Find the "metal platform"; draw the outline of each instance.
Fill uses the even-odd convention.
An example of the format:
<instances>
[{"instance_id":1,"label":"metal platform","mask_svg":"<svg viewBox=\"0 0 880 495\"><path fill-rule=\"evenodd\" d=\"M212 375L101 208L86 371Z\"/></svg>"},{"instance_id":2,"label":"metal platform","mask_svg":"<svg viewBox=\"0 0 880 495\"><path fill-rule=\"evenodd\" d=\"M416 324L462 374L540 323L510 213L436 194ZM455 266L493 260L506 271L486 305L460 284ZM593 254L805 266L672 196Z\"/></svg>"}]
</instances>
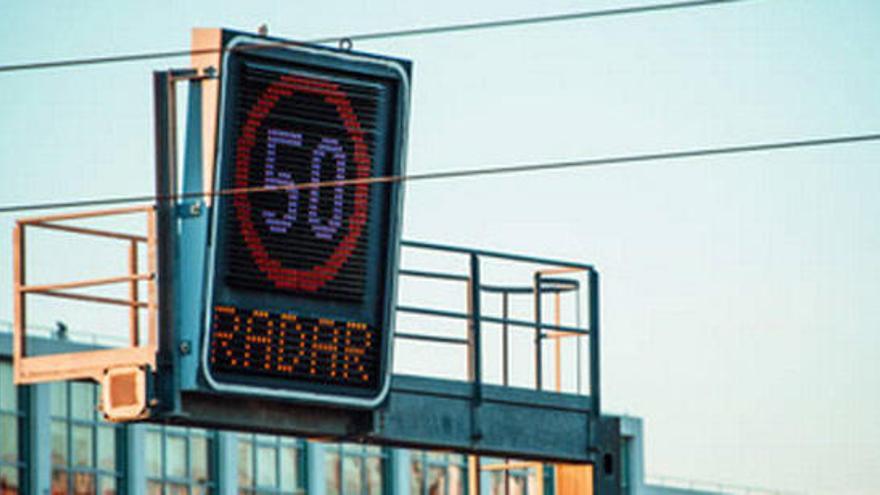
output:
<instances>
[{"instance_id":1,"label":"metal platform","mask_svg":"<svg viewBox=\"0 0 880 495\"><path fill-rule=\"evenodd\" d=\"M590 464L601 449L596 415L591 412L589 397L484 384L479 392L468 382L402 375L394 375L389 401L384 407L374 412L319 408L299 404L269 403L260 400L242 399L232 408L220 397L202 394L185 394L182 409L202 426L218 428L367 442L393 446L449 450L474 454ZM184 424L191 422L187 416L162 418L167 421Z\"/></svg>"}]
</instances>

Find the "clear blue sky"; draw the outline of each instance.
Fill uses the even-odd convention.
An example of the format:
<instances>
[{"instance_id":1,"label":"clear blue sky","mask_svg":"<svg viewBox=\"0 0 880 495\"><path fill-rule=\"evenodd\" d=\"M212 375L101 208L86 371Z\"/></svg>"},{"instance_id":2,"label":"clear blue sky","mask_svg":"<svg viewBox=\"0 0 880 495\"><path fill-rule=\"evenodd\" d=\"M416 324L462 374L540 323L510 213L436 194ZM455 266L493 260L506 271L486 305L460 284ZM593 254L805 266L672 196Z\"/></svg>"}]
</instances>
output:
<instances>
[{"instance_id":1,"label":"clear blue sky","mask_svg":"<svg viewBox=\"0 0 880 495\"><path fill-rule=\"evenodd\" d=\"M812 493L880 493L880 303L880 143L824 148L408 186L406 201L405 237L590 261L602 269L604 286L604 389L607 408L646 418L648 473L758 485ZM880 3L869 0L756 0L727 6L470 33L358 43L355 48L411 58L415 64L409 171L415 172L837 135L880 132ZM152 185L151 70L186 64L180 60L0 75L0 204L151 192ZM0 64L102 54L186 48L193 25L254 29L265 21L274 35L303 38L446 23L557 13L620 5L611 1L385 2L198 1L49 3L9 0L0 5ZM0 218L0 318L11 318L10 216ZM102 264L92 253L66 247L47 254L49 267L77 261L89 269ZM58 315L47 313L34 323L51 323Z\"/></svg>"}]
</instances>

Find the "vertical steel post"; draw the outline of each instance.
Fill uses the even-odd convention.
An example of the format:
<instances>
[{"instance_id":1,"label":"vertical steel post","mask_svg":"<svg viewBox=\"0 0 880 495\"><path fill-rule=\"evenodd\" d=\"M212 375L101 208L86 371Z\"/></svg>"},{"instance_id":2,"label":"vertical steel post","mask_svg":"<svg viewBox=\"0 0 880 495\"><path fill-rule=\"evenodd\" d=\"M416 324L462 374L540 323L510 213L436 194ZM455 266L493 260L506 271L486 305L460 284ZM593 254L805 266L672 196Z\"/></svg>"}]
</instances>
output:
<instances>
[{"instance_id":1,"label":"vertical steel post","mask_svg":"<svg viewBox=\"0 0 880 495\"><path fill-rule=\"evenodd\" d=\"M502 292L502 357L502 382L504 386L509 386L509 327L508 323L509 313L509 294L506 290Z\"/></svg>"},{"instance_id":2,"label":"vertical steel post","mask_svg":"<svg viewBox=\"0 0 880 495\"><path fill-rule=\"evenodd\" d=\"M599 282L599 274L595 269L591 268L588 272L589 288L589 317L590 369L590 396L592 404L593 414L598 418L600 414L601 397L600 362L600 305Z\"/></svg>"},{"instance_id":3,"label":"vertical steel post","mask_svg":"<svg viewBox=\"0 0 880 495\"><path fill-rule=\"evenodd\" d=\"M472 347L471 360L472 358L471 368L473 372L473 398L471 412L471 432L473 440L478 440L482 437L477 416L477 411L482 401L482 346L481 323L481 284L479 256L471 252L470 257L470 292L469 296L470 306L470 336Z\"/></svg>"},{"instance_id":4,"label":"vertical steel post","mask_svg":"<svg viewBox=\"0 0 880 495\"><path fill-rule=\"evenodd\" d=\"M534 288L535 298L534 302L535 330L535 382L537 391L543 389L542 380L542 346L543 340L542 317L542 296L541 280L542 276L540 272L536 272L534 276Z\"/></svg>"},{"instance_id":5,"label":"vertical steel post","mask_svg":"<svg viewBox=\"0 0 880 495\"><path fill-rule=\"evenodd\" d=\"M480 276L479 256L475 254L470 254L470 279L468 285L469 295L468 293L469 325L468 331L469 351L469 379L475 383L482 383L481 354L482 340L481 331Z\"/></svg>"},{"instance_id":6,"label":"vertical steel post","mask_svg":"<svg viewBox=\"0 0 880 495\"><path fill-rule=\"evenodd\" d=\"M582 360L582 336L578 334L575 338L576 342L576 357L577 361L576 372L577 372L576 383L577 394L582 394L582 375L583 371ZM580 297L581 293L581 288L579 284L576 290L574 299L575 303L576 319L576 327L581 328L582 321L581 320L581 301Z\"/></svg>"},{"instance_id":7,"label":"vertical steel post","mask_svg":"<svg viewBox=\"0 0 880 495\"><path fill-rule=\"evenodd\" d=\"M160 335L158 344L157 361L161 379L158 383L162 410L175 409L174 398L173 383L169 383L167 379L172 377L175 370L174 325L173 261L175 256L174 197L176 190L176 135L174 81L171 72L154 72L155 158L156 162L155 173L157 250L158 318L158 331Z\"/></svg>"},{"instance_id":8,"label":"vertical steel post","mask_svg":"<svg viewBox=\"0 0 880 495\"><path fill-rule=\"evenodd\" d=\"M553 332L554 342L554 349L555 353L554 357L555 363L554 372L555 370L556 391L561 393L562 369L562 336L557 329ZM561 292L557 291L554 295L554 323L558 329L561 325Z\"/></svg>"}]
</instances>

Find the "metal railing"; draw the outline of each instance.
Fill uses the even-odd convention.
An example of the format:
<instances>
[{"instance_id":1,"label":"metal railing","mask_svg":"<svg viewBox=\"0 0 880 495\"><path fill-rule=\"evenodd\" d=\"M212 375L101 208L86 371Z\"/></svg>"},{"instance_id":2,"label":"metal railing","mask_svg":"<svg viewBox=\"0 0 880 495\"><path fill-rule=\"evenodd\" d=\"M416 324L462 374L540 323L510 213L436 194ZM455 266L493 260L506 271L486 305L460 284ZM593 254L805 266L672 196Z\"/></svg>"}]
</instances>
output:
<instances>
[{"instance_id":1,"label":"metal railing","mask_svg":"<svg viewBox=\"0 0 880 495\"><path fill-rule=\"evenodd\" d=\"M21 219L17 223L14 233L14 355L17 363L16 378L20 383L65 379L90 378L96 379L111 366L149 365L155 368L158 318L156 211L150 206ZM402 241L403 249L464 257L468 267L464 273L403 267L398 271L400 279L418 279L464 285L466 297L466 311L442 309L435 305L397 304L397 314L419 315L467 323L466 337L442 336L398 328L395 338L429 345L433 344L461 346L467 350L467 378L476 385L476 394L485 380L483 365L484 347L484 324L499 325L501 332L501 351L502 385L508 385L511 365L511 330L531 331L533 349L534 389L546 390L543 377L548 360L543 351L545 340L555 344L555 391L561 391L562 373L561 340L568 337L588 339L589 394L593 410L598 412L600 403L599 374L599 302L598 273L591 265L557 260L422 242ZM127 307L129 311L128 347L93 351L87 356L77 353L28 357L26 351L26 299L30 294ZM50 284L27 285L25 278L25 237L27 228L41 228L119 240L128 244L129 268L126 275ZM62 221L130 214L145 213L147 218L147 234L143 236L58 223ZM516 265L531 267L530 277L521 285L483 283L483 265L489 260L504 262L504 267ZM75 289L104 286L113 284L129 284L129 298L114 298L71 291ZM561 322L560 300L563 294L572 294L576 299L577 317L574 325ZM532 318L512 317L509 304L516 298L531 298ZM501 298L500 315L482 310L482 300L484 295L495 295ZM141 346L139 312L147 309L148 328L146 345ZM577 345L577 364L575 368L578 394L581 390L582 365L581 346ZM140 248L146 245L147 272L139 273L138 261ZM543 296L553 297L552 321L546 321ZM140 300L138 282L147 282L147 301ZM581 322L581 305L587 309L587 318Z\"/></svg>"},{"instance_id":2,"label":"metal railing","mask_svg":"<svg viewBox=\"0 0 880 495\"><path fill-rule=\"evenodd\" d=\"M13 350L16 383L32 383L56 380L89 378L98 380L106 370L115 366L130 366L149 365L155 368L155 354L157 339L156 227L154 207L150 206L135 207L18 219L13 234L14 281ZM127 307L129 312L128 347L122 348L38 356L27 356L27 298L31 294L100 304ZM26 281L26 234L28 228L39 228L121 241L127 244L128 271L126 275L46 284L28 285ZM147 235L139 235L68 224L61 222L133 214L146 214ZM118 284L128 284L128 299L77 292L73 290L107 286ZM140 313L145 308L148 325L146 346L140 343ZM139 267L140 245L146 246L147 272L141 273ZM147 284L146 300L141 300L138 285L141 281Z\"/></svg>"},{"instance_id":3,"label":"metal railing","mask_svg":"<svg viewBox=\"0 0 880 495\"><path fill-rule=\"evenodd\" d=\"M555 365L556 391L561 391L562 374L561 357L561 339L568 337L589 338L589 393L593 410L598 413L600 404L599 371L599 277L593 266L586 264L414 241L402 241L403 250L415 250L430 254L463 256L468 263L467 273L424 270L402 266L398 273L401 279L410 278L466 285L466 311L456 311L423 305L397 304L398 315L420 315L467 323L467 337L440 336L398 327L394 338L429 344L455 345L466 347L468 378L479 388L484 382L483 358L484 346L483 323L501 325L502 385L507 385L511 363L509 333L512 328L531 330L533 338L534 389L544 390L543 375L546 362L543 352L544 340L555 342ZM488 259L513 264L537 265L526 284L516 285L483 283L483 265ZM583 301L587 309L586 325L582 324L578 310L576 325L561 323L560 296L569 292L579 298L585 288L585 298L574 306L579 309ZM513 297L531 297L533 306L532 319L511 318L509 303ZM491 315L483 311L482 300L486 294L501 295L501 315ZM554 296L553 323L544 321L544 295ZM581 365L580 345L578 345L577 379L580 392ZM583 283L571 275L580 273L586 277Z\"/></svg>"}]
</instances>

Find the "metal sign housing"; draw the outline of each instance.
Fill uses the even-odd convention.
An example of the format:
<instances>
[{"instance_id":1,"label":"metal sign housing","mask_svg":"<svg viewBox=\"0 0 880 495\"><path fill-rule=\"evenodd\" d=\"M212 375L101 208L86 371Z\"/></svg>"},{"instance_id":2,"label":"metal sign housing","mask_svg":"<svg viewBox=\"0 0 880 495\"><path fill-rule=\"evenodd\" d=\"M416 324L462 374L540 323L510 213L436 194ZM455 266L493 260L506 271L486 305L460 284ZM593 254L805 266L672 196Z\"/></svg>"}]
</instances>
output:
<instances>
[{"instance_id":1,"label":"metal sign housing","mask_svg":"<svg viewBox=\"0 0 880 495\"><path fill-rule=\"evenodd\" d=\"M216 197L210 222L201 358L202 375L210 390L359 407L374 407L386 397L390 383L392 320L400 230L401 186L393 183L344 183L352 180L401 175L409 91L409 63L403 61L239 35L226 44L222 68L215 191L250 191Z\"/></svg>"}]
</instances>

